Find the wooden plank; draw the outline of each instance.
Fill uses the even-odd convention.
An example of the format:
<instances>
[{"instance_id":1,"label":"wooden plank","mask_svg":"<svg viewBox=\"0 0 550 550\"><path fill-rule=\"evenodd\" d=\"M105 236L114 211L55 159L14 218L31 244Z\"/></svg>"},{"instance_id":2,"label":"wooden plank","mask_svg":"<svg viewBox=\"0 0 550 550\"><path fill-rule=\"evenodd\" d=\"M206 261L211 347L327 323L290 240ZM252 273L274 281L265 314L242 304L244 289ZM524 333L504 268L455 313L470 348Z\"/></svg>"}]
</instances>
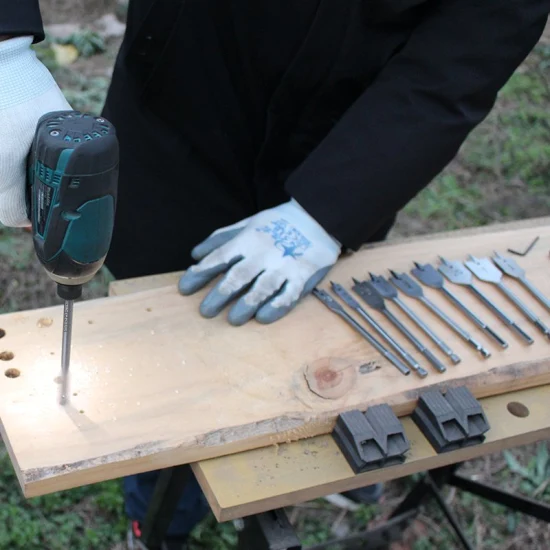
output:
<instances>
[{"instance_id":1,"label":"wooden plank","mask_svg":"<svg viewBox=\"0 0 550 550\"><path fill-rule=\"evenodd\" d=\"M114 281L109 284L109 296L120 296L138 292L161 288L167 286L177 286L179 279L184 272L180 271L178 272L172 272L141 277L130 278L118 281Z\"/></svg>"},{"instance_id":2,"label":"wooden plank","mask_svg":"<svg viewBox=\"0 0 550 550\"><path fill-rule=\"evenodd\" d=\"M465 383L479 397L550 383L549 346L493 287L486 291L537 338L534 345L526 346L500 325L461 287L455 292L510 340L507 351L496 350L474 326L470 332L494 351L486 362L452 332L411 303L464 360L442 375L432 371L425 380L401 375L352 330L313 297L308 297L303 304L280 322L266 326L253 323L238 328L229 326L223 315L213 320L202 319L196 311L207 289L193 297L180 297L175 286L79 303L75 308L71 387L74 394L70 407L62 408L56 404L62 310L57 307L0 316L0 327L7 332L0 345L15 356L5 366L21 371L17 378L0 377L0 414L3 437L7 443L24 493L32 496L148 470L205 459L329 432L339 411L388 401L400 415L409 414L422 387ZM331 273L331 279L348 285L351 276L365 277L368 271L387 273L386 269L409 270L413 261L433 261L442 253L451 258L464 258L468 252L479 256L510 247L522 248L538 234L541 239L529 256L521 259L533 283L549 295L548 254L550 247L550 224L547 219L521 228L503 227L500 231L415 241L372 247L341 260ZM329 366L329 384L341 381L339 397L325 398L311 392L304 373ZM524 291L511 281L510 286L549 324L550 317ZM427 290L427 295L459 320L461 316L435 291ZM359 366L372 362L381 368L367 374L360 374ZM400 335L379 318L397 339Z\"/></svg>"},{"instance_id":3,"label":"wooden plank","mask_svg":"<svg viewBox=\"0 0 550 550\"><path fill-rule=\"evenodd\" d=\"M337 493L379 482L383 482L519 446L550 438L550 418L548 406L550 399L550 385L482 399L482 405L491 426L484 444L447 453L437 454L409 416L402 419L411 447L404 464L385 468L358 475L354 474L330 435L324 435L288 444L283 444L203 461L192 466L216 518L221 522L286 506L294 505L330 494ZM528 409L528 417L519 417L510 413L508 406L512 402L520 403Z\"/></svg>"}]
</instances>

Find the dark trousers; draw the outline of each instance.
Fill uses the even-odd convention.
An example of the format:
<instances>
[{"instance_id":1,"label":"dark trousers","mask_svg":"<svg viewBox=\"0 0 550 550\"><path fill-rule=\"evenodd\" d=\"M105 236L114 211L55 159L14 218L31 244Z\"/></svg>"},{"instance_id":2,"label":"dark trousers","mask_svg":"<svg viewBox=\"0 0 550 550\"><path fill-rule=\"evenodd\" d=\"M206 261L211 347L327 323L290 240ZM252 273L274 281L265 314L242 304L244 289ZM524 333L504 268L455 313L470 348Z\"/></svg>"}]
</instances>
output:
<instances>
[{"instance_id":1,"label":"dark trousers","mask_svg":"<svg viewBox=\"0 0 550 550\"><path fill-rule=\"evenodd\" d=\"M186 539L191 531L208 513L210 509L205 497L196 479L191 473L185 486L167 534L170 537ZM153 471L131 476L127 476L124 480L125 513L129 519L143 522L159 476L159 471Z\"/></svg>"}]
</instances>

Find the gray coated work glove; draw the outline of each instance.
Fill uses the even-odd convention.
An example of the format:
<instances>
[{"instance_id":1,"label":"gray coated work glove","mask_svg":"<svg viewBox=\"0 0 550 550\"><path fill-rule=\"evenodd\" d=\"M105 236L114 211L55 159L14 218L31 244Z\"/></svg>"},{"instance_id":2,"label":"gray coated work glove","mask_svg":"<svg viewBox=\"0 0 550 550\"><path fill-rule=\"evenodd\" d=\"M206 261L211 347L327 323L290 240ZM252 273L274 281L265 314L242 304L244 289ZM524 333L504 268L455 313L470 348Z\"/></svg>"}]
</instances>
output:
<instances>
[{"instance_id":1,"label":"gray coated work glove","mask_svg":"<svg viewBox=\"0 0 550 550\"><path fill-rule=\"evenodd\" d=\"M189 268L179 281L180 292L185 295L194 293L220 274L226 273L203 300L199 310L204 317L214 317L235 298L239 298L229 311L228 318L230 324L241 325L253 318L262 323L272 323L285 315L323 279L336 262L341 252L341 245L330 235L293 199L282 205L266 210L230 226L219 229L191 252L195 260L200 260L198 264Z\"/></svg>"},{"instance_id":2,"label":"gray coated work glove","mask_svg":"<svg viewBox=\"0 0 550 550\"><path fill-rule=\"evenodd\" d=\"M21 227L30 225L26 212L25 202L26 164L38 120L43 114L53 111L71 109L69 105L50 72L36 56L35 52L31 49L32 37L18 37L0 41L0 224L11 227Z\"/></svg>"}]
</instances>

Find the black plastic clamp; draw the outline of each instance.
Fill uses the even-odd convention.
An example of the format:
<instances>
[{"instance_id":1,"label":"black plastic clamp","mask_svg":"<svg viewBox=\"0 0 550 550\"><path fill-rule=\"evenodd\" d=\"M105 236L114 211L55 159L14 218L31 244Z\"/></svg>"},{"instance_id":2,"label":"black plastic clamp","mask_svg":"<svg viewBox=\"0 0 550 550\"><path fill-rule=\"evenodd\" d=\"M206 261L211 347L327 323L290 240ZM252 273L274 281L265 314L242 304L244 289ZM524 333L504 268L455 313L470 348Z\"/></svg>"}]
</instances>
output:
<instances>
[{"instance_id":1,"label":"black plastic clamp","mask_svg":"<svg viewBox=\"0 0 550 550\"><path fill-rule=\"evenodd\" d=\"M480 444L485 440L485 434L490 428L488 421L481 405L466 386L448 388L445 394L437 390L430 390L420 395L417 405L412 414L413 420L438 453L453 451L460 448Z\"/></svg>"},{"instance_id":2,"label":"black plastic clamp","mask_svg":"<svg viewBox=\"0 0 550 550\"><path fill-rule=\"evenodd\" d=\"M358 410L347 411L339 415L332 433L333 438L356 474L384 467L403 463L405 459L405 454L410 448L410 444L405 434L403 426L389 405L385 404L372 406L364 413Z\"/></svg>"}]
</instances>

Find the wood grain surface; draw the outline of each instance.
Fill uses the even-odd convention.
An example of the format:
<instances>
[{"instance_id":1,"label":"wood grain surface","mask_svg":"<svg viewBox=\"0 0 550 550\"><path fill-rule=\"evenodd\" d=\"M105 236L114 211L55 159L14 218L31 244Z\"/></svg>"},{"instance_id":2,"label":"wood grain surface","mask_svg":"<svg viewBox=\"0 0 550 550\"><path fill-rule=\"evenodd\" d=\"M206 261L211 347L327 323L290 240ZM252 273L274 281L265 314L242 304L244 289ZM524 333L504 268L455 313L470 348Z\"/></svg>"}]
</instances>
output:
<instances>
[{"instance_id":1,"label":"wood grain surface","mask_svg":"<svg viewBox=\"0 0 550 550\"><path fill-rule=\"evenodd\" d=\"M499 349L435 290L424 289L428 296L493 352L485 361L418 302L403 298L463 359L459 365L448 364L447 373L439 374L376 312L370 312L430 372L426 379L402 375L354 331L311 295L287 317L270 326L252 322L243 327L230 327L223 316L209 320L201 318L197 308L207 289L192 297L179 296L175 285L75 304L69 405L61 408L57 401L60 361L62 309L58 307L0 315L0 327L6 334L0 341L6 376L0 377L0 415L2 430L24 494L32 496L126 475L328 433L338 412L381 402L389 402L400 416L411 412L419 392L428 387L465 384L479 397L550 383L550 344L493 286L478 284L536 340L532 346L525 345L463 288L451 288L510 343L508 350ZM482 256L511 247L523 250L536 235L541 238L527 257L518 259L533 283L550 296L549 262L550 220L545 219L497 229L373 246L342 259L322 286L333 280L348 287L352 276L364 279L369 271L386 275L388 269L410 271L413 261L435 262L440 254L452 259L464 259L468 253ZM548 325L550 316L519 284L505 281ZM319 367L317 380L331 389L322 396L312 390L305 377ZM445 357L396 309L391 309L444 361Z\"/></svg>"}]
</instances>

